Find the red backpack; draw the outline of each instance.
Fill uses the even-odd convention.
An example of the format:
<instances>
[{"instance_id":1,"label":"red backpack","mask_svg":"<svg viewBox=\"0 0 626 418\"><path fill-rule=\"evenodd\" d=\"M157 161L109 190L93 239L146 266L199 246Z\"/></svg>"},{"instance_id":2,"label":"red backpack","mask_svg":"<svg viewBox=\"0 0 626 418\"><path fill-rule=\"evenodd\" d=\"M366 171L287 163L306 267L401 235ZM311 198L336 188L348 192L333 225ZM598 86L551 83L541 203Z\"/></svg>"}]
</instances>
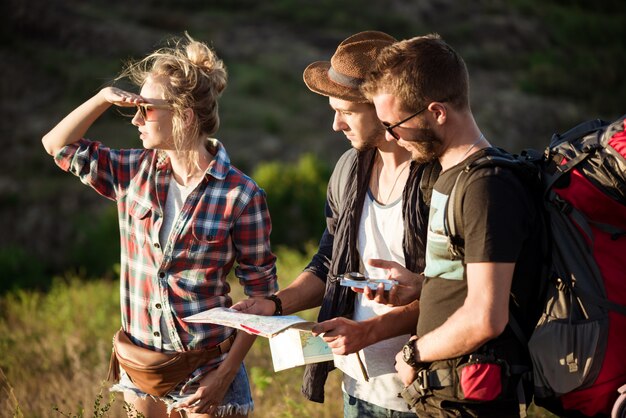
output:
<instances>
[{"instance_id":1,"label":"red backpack","mask_svg":"<svg viewBox=\"0 0 626 418\"><path fill-rule=\"evenodd\" d=\"M550 146L551 158L557 166L557 173L553 187L555 200L565 213L569 228L574 225L582 247L562 255L566 265L572 267L589 263L580 272L572 271L565 289L559 292L559 297L568 297L570 306L561 312L546 311L529 343L535 366L535 387L540 390L537 403L541 403L541 396L559 395L564 410L576 410L590 416L600 413L609 414L619 394L618 389L626 383L626 250L626 142L625 119L623 117L610 124L598 121L583 124L561 136L555 136ZM549 327L550 322L562 323L573 332L567 335L571 342L558 358L559 364L547 365L539 352L544 348L539 333L542 327ZM562 386L562 374L570 377L568 385ZM550 373L559 381L554 382L547 378ZM565 354L565 364L560 363Z\"/></svg>"}]
</instances>

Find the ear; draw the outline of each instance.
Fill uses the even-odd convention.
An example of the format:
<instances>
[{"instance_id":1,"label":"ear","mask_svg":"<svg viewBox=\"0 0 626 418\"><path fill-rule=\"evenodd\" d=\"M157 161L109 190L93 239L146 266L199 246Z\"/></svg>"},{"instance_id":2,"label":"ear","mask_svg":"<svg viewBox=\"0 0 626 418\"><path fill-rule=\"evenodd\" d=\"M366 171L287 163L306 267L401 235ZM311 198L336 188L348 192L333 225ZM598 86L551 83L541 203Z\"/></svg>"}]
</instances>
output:
<instances>
[{"instance_id":1,"label":"ear","mask_svg":"<svg viewBox=\"0 0 626 418\"><path fill-rule=\"evenodd\" d=\"M195 120L195 115L192 109L188 108L185 108L183 112L183 120L185 127L189 127Z\"/></svg>"},{"instance_id":2,"label":"ear","mask_svg":"<svg viewBox=\"0 0 626 418\"><path fill-rule=\"evenodd\" d=\"M447 118L447 109L445 105L441 102L431 102L427 109L431 112L433 118L438 125L442 125L446 122Z\"/></svg>"}]
</instances>

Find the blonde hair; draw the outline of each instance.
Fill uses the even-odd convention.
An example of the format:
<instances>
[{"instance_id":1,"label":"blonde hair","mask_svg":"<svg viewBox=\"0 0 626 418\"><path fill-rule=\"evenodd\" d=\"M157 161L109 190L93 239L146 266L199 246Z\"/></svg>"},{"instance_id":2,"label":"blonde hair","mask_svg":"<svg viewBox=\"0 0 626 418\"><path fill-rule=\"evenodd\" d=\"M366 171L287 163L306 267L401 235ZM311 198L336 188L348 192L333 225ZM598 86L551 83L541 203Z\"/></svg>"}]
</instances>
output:
<instances>
[{"instance_id":1,"label":"blonde hair","mask_svg":"<svg viewBox=\"0 0 626 418\"><path fill-rule=\"evenodd\" d=\"M186 32L184 38L173 38L168 41L169 46L158 49L140 61L128 63L119 78L128 78L138 86L142 86L148 78L159 79L164 90L164 98L173 106L172 135L175 149L186 161L189 168L198 161L197 143L214 134L219 128L218 100L227 85L227 72L223 62L209 46L194 39ZM187 109L193 110L193 121L186 120L185 113Z\"/></svg>"}]
</instances>

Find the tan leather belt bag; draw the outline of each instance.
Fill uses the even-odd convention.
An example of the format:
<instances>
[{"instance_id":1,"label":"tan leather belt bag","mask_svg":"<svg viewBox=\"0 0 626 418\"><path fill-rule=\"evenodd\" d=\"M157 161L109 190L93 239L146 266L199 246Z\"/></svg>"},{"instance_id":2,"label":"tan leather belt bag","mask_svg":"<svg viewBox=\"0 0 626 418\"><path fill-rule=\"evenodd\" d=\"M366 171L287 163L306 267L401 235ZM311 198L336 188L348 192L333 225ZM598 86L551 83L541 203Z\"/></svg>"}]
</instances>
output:
<instances>
[{"instance_id":1,"label":"tan leather belt bag","mask_svg":"<svg viewBox=\"0 0 626 418\"><path fill-rule=\"evenodd\" d=\"M121 328L115 334L113 338L113 352L111 356L108 379L110 381L119 381L119 366L124 369L134 384L145 393L159 397L164 396L171 391L199 367L209 361L229 351L235 338L235 333L214 347L181 352L167 353L155 351L135 345Z\"/></svg>"}]
</instances>

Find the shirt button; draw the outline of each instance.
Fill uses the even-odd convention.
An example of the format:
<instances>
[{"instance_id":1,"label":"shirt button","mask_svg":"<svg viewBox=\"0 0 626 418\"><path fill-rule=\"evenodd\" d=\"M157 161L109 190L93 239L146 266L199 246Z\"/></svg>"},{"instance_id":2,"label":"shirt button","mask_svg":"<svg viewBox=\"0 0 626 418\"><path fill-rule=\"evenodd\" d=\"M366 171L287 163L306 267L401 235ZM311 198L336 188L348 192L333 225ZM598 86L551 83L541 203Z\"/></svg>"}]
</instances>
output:
<instances>
[{"instance_id":1,"label":"shirt button","mask_svg":"<svg viewBox=\"0 0 626 418\"><path fill-rule=\"evenodd\" d=\"M157 331L156 330L153 334L155 337L159 337L160 335L161 334Z\"/></svg>"},{"instance_id":2,"label":"shirt button","mask_svg":"<svg viewBox=\"0 0 626 418\"><path fill-rule=\"evenodd\" d=\"M160 244L157 242L155 242L154 245L155 248L158 249L160 248Z\"/></svg>"},{"instance_id":3,"label":"shirt button","mask_svg":"<svg viewBox=\"0 0 626 418\"><path fill-rule=\"evenodd\" d=\"M164 278L165 276L165 272L162 271L158 273L159 278Z\"/></svg>"},{"instance_id":4,"label":"shirt button","mask_svg":"<svg viewBox=\"0 0 626 418\"><path fill-rule=\"evenodd\" d=\"M161 304L160 303L156 303L155 307L158 309L161 309Z\"/></svg>"}]
</instances>

